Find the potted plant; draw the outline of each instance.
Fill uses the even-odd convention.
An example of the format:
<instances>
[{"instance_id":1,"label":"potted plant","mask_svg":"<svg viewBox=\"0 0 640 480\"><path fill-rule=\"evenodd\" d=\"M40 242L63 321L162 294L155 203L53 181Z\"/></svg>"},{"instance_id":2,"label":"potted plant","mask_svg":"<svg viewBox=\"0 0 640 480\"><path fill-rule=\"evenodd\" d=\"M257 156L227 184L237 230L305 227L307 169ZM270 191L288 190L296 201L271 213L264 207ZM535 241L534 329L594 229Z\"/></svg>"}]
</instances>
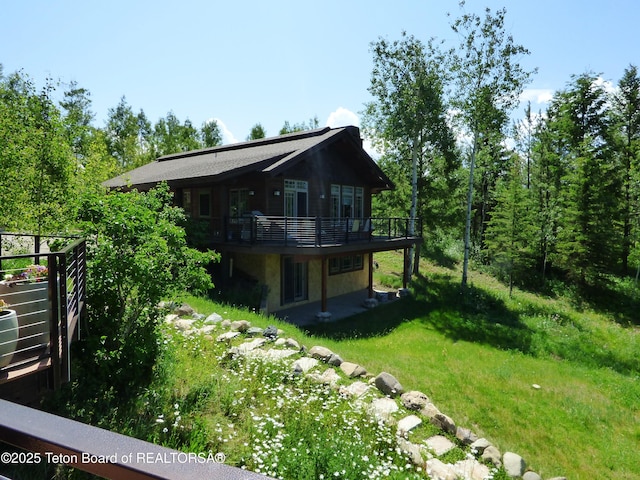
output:
<instances>
[{"instance_id":1,"label":"potted plant","mask_svg":"<svg viewBox=\"0 0 640 480\"><path fill-rule=\"evenodd\" d=\"M23 350L44 347L49 343L49 322L48 273L48 266L32 264L7 274L0 283L0 295L4 295L7 300L11 302L12 308L16 312L19 326L19 342L18 349Z\"/></svg>"},{"instance_id":2,"label":"potted plant","mask_svg":"<svg viewBox=\"0 0 640 480\"><path fill-rule=\"evenodd\" d=\"M18 337L18 323L16 311L8 308L8 304L2 299L0 299L0 368L4 367L10 363L16 348Z\"/></svg>"}]
</instances>

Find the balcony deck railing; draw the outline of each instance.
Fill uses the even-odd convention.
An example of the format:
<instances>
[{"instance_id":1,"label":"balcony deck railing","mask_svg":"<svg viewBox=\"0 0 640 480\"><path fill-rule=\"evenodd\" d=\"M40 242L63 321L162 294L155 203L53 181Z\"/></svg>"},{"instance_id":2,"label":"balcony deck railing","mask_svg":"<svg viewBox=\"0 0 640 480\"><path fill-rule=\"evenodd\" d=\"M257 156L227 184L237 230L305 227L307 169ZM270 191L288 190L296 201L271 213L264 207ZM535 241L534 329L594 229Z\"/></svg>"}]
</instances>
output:
<instances>
[{"instance_id":1,"label":"balcony deck railing","mask_svg":"<svg viewBox=\"0 0 640 480\"><path fill-rule=\"evenodd\" d=\"M70 379L70 346L72 339L79 338L79 322L86 312L86 245L84 239L69 237L46 237L47 241L58 240L63 247L52 251L43 237L2 232L0 236L0 298L8 305L7 309L15 313L15 318L12 322L3 321L0 327L0 385L46 369L50 372L50 384L54 389ZM16 253L21 251L29 251L29 253Z\"/></svg>"},{"instance_id":2,"label":"balcony deck railing","mask_svg":"<svg viewBox=\"0 0 640 480\"><path fill-rule=\"evenodd\" d=\"M422 235L422 224L420 219L400 218L358 218L288 217L254 215L235 218L228 217L213 219L213 242L280 245L287 246L311 246L316 247L333 246L357 242L368 242L418 237Z\"/></svg>"}]
</instances>

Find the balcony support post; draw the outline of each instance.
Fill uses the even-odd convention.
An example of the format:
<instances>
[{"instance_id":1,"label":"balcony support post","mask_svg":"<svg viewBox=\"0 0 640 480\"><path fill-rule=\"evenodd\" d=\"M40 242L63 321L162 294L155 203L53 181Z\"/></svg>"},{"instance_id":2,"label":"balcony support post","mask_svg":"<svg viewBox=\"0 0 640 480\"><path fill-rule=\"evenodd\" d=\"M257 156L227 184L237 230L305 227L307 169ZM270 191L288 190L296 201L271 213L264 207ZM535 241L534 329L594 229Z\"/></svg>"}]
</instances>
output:
<instances>
[{"instance_id":1,"label":"balcony support post","mask_svg":"<svg viewBox=\"0 0 640 480\"><path fill-rule=\"evenodd\" d=\"M328 264L328 260L326 255L321 258L321 311L326 313L327 309L327 286Z\"/></svg>"}]
</instances>

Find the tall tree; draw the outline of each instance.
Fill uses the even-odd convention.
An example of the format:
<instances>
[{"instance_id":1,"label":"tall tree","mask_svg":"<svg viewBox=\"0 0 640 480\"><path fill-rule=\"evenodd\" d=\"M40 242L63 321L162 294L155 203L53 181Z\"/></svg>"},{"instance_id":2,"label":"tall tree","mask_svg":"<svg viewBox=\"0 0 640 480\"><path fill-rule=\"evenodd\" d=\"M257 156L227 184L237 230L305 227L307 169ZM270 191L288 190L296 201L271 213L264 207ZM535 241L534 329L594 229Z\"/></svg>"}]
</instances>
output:
<instances>
[{"instance_id":1,"label":"tall tree","mask_svg":"<svg viewBox=\"0 0 640 480\"><path fill-rule=\"evenodd\" d=\"M151 146L150 137L152 132L150 123L142 110L136 115L131 107L123 96L117 106L108 110L107 124L105 129L106 133L107 147L110 154L115 157L122 170L129 170L152 160L155 156Z\"/></svg>"},{"instance_id":2,"label":"tall tree","mask_svg":"<svg viewBox=\"0 0 640 480\"><path fill-rule=\"evenodd\" d=\"M319 127L319 121L316 115L315 117L311 118L307 123L303 122L290 125L289 121L285 121L283 127L280 129L279 134L280 135L302 131L315 129Z\"/></svg>"},{"instance_id":3,"label":"tall tree","mask_svg":"<svg viewBox=\"0 0 640 480\"><path fill-rule=\"evenodd\" d=\"M208 148L217 146L222 144L222 134L219 125L215 119L209 119L202 124L201 131L202 143L204 147Z\"/></svg>"},{"instance_id":4,"label":"tall tree","mask_svg":"<svg viewBox=\"0 0 640 480\"><path fill-rule=\"evenodd\" d=\"M259 123L256 123L252 128L248 136L247 137L247 141L255 140L259 139L267 137L266 136L266 132L263 126Z\"/></svg>"},{"instance_id":5,"label":"tall tree","mask_svg":"<svg viewBox=\"0 0 640 480\"><path fill-rule=\"evenodd\" d=\"M77 81L72 81L64 93L64 97L60 104L63 110L63 121L66 134L67 140L79 162L86 156L89 147L90 139L93 129L91 125L94 118L94 114L91 110L91 105L90 92L86 89L78 86Z\"/></svg>"},{"instance_id":6,"label":"tall tree","mask_svg":"<svg viewBox=\"0 0 640 480\"><path fill-rule=\"evenodd\" d=\"M527 49L515 43L511 35L507 35L504 25L506 12L504 8L492 13L488 7L483 18L476 14L465 13L451 24L452 30L460 36L459 51L453 50L450 53L456 88L452 103L460 112L462 123L471 135L472 143L469 164L469 185L467 197L467 208L464 243L465 243L462 282L464 288L467 283L471 226L471 212L473 200L474 174L476 163L476 155L488 138L495 133L497 127L504 128L508 114L517 104L521 93L533 72L525 70L519 63L519 58L530 53ZM465 2L461 0L460 5L464 8Z\"/></svg>"},{"instance_id":7,"label":"tall tree","mask_svg":"<svg viewBox=\"0 0 640 480\"><path fill-rule=\"evenodd\" d=\"M559 193L562 215L557 241L558 262L571 278L583 285L590 283L601 273L613 270L620 257L620 219L618 205L618 195L621 190L619 169L612 151L611 130L611 121L609 109L610 99L598 76L591 72L573 77L567 89L557 92L548 112L548 123L559 139L557 146L565 164L562 188Z\"/></svg>"},{"instance_id":8,"label":"tall tree","mask_svg":"<svg viewBox=\"0 0 640 480\"><path fill-rule=\"evenodd\" d=\"M509 287L509 295L511 296L515 280L524 281L528 271L533 264L534 252L532 239L534 235L533 206L530 195L531 190L526 187L527 171L520 156L514 153L510 157L511 165L507 176L499 180L496 186L497 205L489 222L486 242L492 264L497 268L499 273L507 276Z\"/></svg>"},{"instance_id":9,"label":"tall tree","mask_svg":"<svg viewBox=\"0 0 640 480\"><path fill-rule=\"evenodd\" d=\"M391 43L382 38L371 44L374 64L369 90L375 100L366 105L363 122L365 133L388 155L410 165L411 179L411 194L409 234L414 235L418 204L418 180L429 173L436 157L443 157L450 166L456 162L454 137L446 121L446 106L443 98L444 82L444 72L439 68L441 64L440 53L432 41L425 45L414 37L403 32L402 38Z\"/></svg>"},{"instance_id":10,"label":"tall tree","mask_svg":"<svg viewBox=\"0 0 640 480\"><path fill-rule=\"evenodd\" d=\"M623 228L622 261L622 269L625 274L629 273L629 259L634 245L640 237L640 77L636 66L630 65L624 72L622 79L618 82L618 89L614 97L613 106L615 126L616 151L621 158L623 187L621 205ZM640 274L640 261L636 270Z\"/></svg>"},{"instance_id":11,"label":"tall tree","mask_svg":"<svg viewBox=\"0 0 640 480\"><path fill-rule=\"evenodd\" d=\"M154 155L155 157L185 151L194 150L201 147L200 134L187 118L183 125L173 112L168 112L166 118L161 118L155 123L153 131L152 140Z\"/></svg>"}]
</instances>

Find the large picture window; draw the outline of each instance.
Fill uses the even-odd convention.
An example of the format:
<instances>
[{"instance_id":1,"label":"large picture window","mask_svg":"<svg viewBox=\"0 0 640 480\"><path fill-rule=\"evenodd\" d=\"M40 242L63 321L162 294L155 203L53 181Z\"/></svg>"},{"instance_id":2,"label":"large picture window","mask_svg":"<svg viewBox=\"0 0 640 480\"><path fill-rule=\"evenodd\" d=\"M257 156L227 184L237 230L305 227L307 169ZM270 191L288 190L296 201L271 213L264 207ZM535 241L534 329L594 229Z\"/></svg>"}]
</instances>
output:
<instances>
[{"instance_id":1,"label":"large picture window","mask_svg":"<svg viewBox=\"0 0 640 480\"><path fill-rule=\"evenodd\" d=\"M361 187L357 187L346 185L331 184L331 202L330 209L332 218L363 218L364 214L364 189Z\"/></svg>"},{"instance_id":2,"label":"large picture window","mask_svg":"<svg viewBox=\"0 0 640 480\"><path fill-rule=\"evenodd\" d=\"M249 189L233 189L228 193L230 194L229 201L229 213L230 217L235 218L242 216L244 214L249 212Z\"/></svg>"},{"instance_id":3,"label":"large picture window","mask_svg":"<svg viewBox=\"0 0 640 480\"><path fill-rule=\"evenodd\" d=\"M329 259L329 274L334 275L363 269L363 254L357 255L350 255L338 257L333 257Z\"/></svg>"},{"instance_id":4,"label":"large picture window","mask_svg":"<svg viewBox=\"0 0 640 480\"><path fill-rule=\"evenodd\" d=\"M203 189L198 191L199 215L200 218L209 218L211 215L211 193L210 189Z\"/></svg>"}]
</instances>

